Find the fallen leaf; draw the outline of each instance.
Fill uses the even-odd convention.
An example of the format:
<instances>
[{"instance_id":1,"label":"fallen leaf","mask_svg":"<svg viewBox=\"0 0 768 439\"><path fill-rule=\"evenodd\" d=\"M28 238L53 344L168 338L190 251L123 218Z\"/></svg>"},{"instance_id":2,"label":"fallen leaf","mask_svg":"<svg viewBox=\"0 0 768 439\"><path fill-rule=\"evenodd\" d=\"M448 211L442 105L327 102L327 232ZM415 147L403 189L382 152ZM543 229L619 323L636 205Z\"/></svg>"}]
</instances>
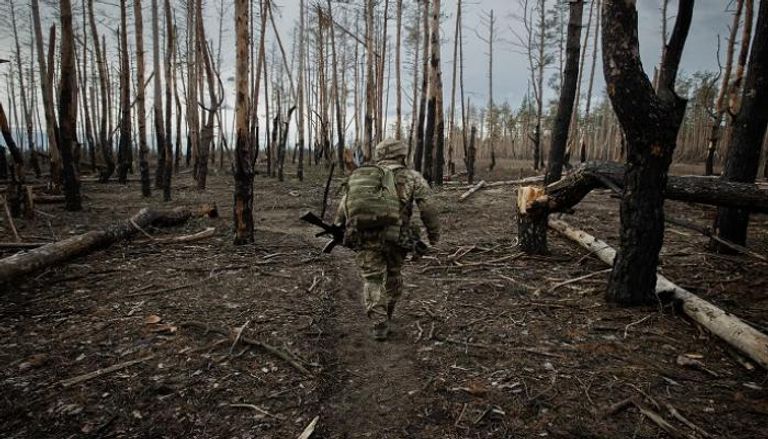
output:
<instances>
[{"instance_id":1,"label":"fallen leaf","mask_svg":"<svg viewBox=\"0 0 768 439\"><path fill-rule=\"evenodd\" d=\"M145 324L156 324L162 321L162 318L158 316L153 314L146 317L144 321Z\"/></svg>"}]
</instances>

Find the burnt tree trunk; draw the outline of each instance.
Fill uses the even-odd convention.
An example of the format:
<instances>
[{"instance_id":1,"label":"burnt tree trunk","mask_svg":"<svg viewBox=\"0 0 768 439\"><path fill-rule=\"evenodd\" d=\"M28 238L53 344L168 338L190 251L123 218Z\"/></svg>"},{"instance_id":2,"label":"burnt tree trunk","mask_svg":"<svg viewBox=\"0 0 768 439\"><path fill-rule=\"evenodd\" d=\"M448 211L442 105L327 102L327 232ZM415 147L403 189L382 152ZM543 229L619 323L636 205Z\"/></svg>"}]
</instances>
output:
<instances>
[{"instance_id":1,"label":"burnt tree trunk","mask_svg":"<svg viewBox=\"0 0 768 439\"><path fill-rule=\"evenodd\" d=\"M469 143L468 147L466 151L465 162L467 173L468 183L472 185L474 181L475 169L475 161L476 149L475 145L477 129L474 125L471 127Z\"/></svg>"},{"instance_id":2,"label":"burnt tree trunk","mask_svg":"<svg viewBox=\"0 0 768 439\"><path fill-rule=\"evenodd\" d=\"M120 136L118 146L118 163L117 167L118 181L122 184L126 184L128 174L132 167L131 124L130 85L130 69L128 57L127 31L126 0L121 0L121 24L119 33L120 59L120 79L119 83L120 99Z\"/></svg>"},{"instance_id":3,"label":"burnt tree trunk","mask_svg":"<svg viewBox=\"0 0 768 439\"><path fill-rule=\"evenodd\" d=\"M748 183L754 182L758 172L762 145L768 123L768 51L768 0L761 0L753 43L750 52L749 64L741 100L741 108L734 118L723 177L725 181ZM715 224L720 238L742 245L746 243L747 230L749 219L749 211L741 209L719 208ZM718 251L727 250L718 244Z\"/></svg>"},{"instance_id":4,"label":"burnt tree trunk","mask_svg":"<svg viewBox=\"0 0 768 439\"><path fill-rule=\"evenodd\" d=\"M235 0L236 56L236 94L235 113L236 131L234 173L235 184L233 214L234 220L234 245L254 243L253 196L253 155L249 124L251 114L249 94L249 57L250 53L249 24L249 7L248 0Z\"/></svg>"},{"instance_id":5,"label":"burnt tree trunk","mask_svg":"<svg viewBox=\"0 0 768 439\"><path fill-rule=\"evenodd\" d=\"M59 137L60 141L59 146L62 162L62 177L65 195L65 208L70 211L77 211L82 210L80 188L80 183L74 150L77 144L76 134L77 126L77 86L74 47L75 42L73 25L72 6L70 0L61 0L59 5L62 30L61 55L61 78L59 90L59 120L60 126Z\"/></svg>"},{"instance_id":6,"label":"burnt tree trunk","mask_svg":"<svg viewBox=\"0 0 768 439\"><path fill-rule=\"evenodd\" d=\"M22 210L22 205L24 204L25 196L24 180L25 176L22 153L17 146L13 138L2 103L0 101L0 131L9 150L12 159L10 163L11 179L8 189L7 199L10 210L13 217L17 217L21 216ZM6 156L3 151L3 158Z\"/></svg>"},{"instance_id":7,"label":"burnt tree trunk","mask_svg":"<svg viewBox=\"0 0 768 439\"><path fill-rule=\"evenodd\" d=\"M424 0L423 24L424 42L422 48L422 54L423 58L422 65L422 76L418 114L416 130L416 143L413 154L413 162L415 170L421 172L425 146L425 126L427 101L429 58L429 50L430 46L429 35L429 0Z\"/></svg>"},{"instance_id":8,"label":"burnt tree trunk","mask_svg":"<svg viewBox=\"0 0 768 439\"><path fill-rule=\"evenodd\" d=\"M655 92L640 62L637 26L637 12L635 3L621 0L605 2L603 9L603 68L611 102L627 140L627 158L624 191L620 209L621 215L620 246L606 292L606 299L625 305L637 305L655 302L656 269L664 233L664 192L678 132L685 112L686 101L675 94L674 86L680 59L690 25L694 0L680 0L677 17L672 35L664 51L658 79L658 88Z\"/></svg>"},{"instance_id":9,"label":"burnt tree trunk","mask_svg":"<svg viewBox=\"0 0 768 439\"><path fill-rule=\"evenodd\" d=\"M548 157L547 169L544 183L548 184L561 179L566 147L569 134L570 123L573 113L578 80L580 46L583 8L584 4L583 0L575 0L568 3L570 8L566 48L566 61L563 74L563 86L560 94L557 111L554 123L551 144Z\"/></svg>"},{"instance_id":10,"label":"burnt tree trunk","mask_svg":"<svg viewBox=\"0 0 768 439\"><path fill-rule=\"evenodd\" d=\"M165 74L166 78L165 91L165 127L164 144L158 144L158 155L164 155L162 185L164 201L171 201L171 183L174 166L174 159L172 135L172 88L175 89L175 82L172 58L175 51L175 32L172 13L169 0L164 0L164 6L167 46L165 65Z\"/></svg>"},{"instance_id":11,"label":"burnt tree trunk","mask_svg":"<svg viewBox=\"0 0 768 439\"><path fill-rule=\"evenodd\" d=\"M142 195L145 197L151 197L151 185L148 161L148 149L146 131L145 81L145 63L143 37L143 18L141 0L134 0L135 33L136 51L136 56L137 94L136 101L139 142L139 167Z\"/></svg>"}]
</instances>

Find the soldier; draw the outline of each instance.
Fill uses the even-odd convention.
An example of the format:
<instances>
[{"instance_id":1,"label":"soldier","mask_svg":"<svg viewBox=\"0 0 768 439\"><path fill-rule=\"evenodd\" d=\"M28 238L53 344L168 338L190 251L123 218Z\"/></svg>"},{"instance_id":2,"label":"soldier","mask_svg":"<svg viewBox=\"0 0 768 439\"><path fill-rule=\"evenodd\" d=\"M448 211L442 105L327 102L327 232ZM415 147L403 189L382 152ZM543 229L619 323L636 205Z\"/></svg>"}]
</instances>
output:
<instances>
[{"instance_id":1,"label":"soldier","mask_svg":"<svg viewBox=\"0 0 768 439\"><path fill-rule=\"evenodd\" d=\"M416 243L420 242L418 225L411 224L414 201L418 206L422 222L427 230L427 236L431 245L435 245L439 239L439 226L436 209L431 199L431 190L421 174L405 167L406 147L402 142L392 139L386 139L378 144L375 149L376 167L389 171L394 177L394 184L399 206L399 220L396 225L370 230L355 230L355 221L351 218L347 207L350 188L342 198L336 216L336 223L347 225L344 241L346 246L356 251L356 262L360 270L364 283L363 294L366 311L373 324L372 334L375 340L386 340L390 330L390 325L397 300L401 297L403 283L401 273L402 265L408 252L414 250Z\"/></svg>"}]
</instances>

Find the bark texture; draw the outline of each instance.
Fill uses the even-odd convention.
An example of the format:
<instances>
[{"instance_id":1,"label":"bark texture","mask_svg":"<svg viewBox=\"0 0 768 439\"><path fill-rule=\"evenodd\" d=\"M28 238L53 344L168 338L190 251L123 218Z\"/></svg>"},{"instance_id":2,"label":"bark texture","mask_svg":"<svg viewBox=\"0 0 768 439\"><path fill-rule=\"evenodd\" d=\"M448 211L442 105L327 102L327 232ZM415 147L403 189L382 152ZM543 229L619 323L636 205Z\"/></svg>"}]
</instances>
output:
<instances>
[{"instance_id":1,"label":"bark texture","mask_svg":"<svg viewBox=\"0 0 768 439\"><path fill-rule=\"evenodd\" d=\"M610 278L606 295L609 300L625 305L647 304L655 301L656 268L664 234L664 215L663 206L668 170L676 143L677 134L685 112L686 102L675 94L674 87L679 62L690 25L694 0L680 0L676 22L669 42L665 48L656 92L644 71L640 60L635 1L607 0L603 6L603 66L609 97L627 140L627 158L624 191L621 203L621 225L619 250Z\"/></svg>"}]
</instances>

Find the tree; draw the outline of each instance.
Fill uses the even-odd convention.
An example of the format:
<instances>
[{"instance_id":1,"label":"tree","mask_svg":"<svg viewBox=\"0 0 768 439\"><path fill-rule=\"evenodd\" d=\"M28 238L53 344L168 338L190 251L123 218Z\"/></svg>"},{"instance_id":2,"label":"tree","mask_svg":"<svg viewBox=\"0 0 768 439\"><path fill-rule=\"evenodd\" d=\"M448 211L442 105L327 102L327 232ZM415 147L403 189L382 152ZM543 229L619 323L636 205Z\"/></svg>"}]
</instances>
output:
<instances>
[{"instance_id":1,"label":"tree","mask_svg":"<svg viewBox=\"0 0 768 439\"><path fill-rule=\"evenodd\" d=\"M27 98L27 92L24 83L21 52L17 26L17 20L15 12L14 2L10 1L10 8L11 18L15 47L16 67L19 83L20 96L27 134L28 146L30 152L29 163L38 178L40 177L41 173L34 145L33 122L33 116L31 107L28 103Z\"/></svg>"},{"instance_id":2,"label":"tree","mask_svg":"<svg viewBox=\"0 0 768 439\"><path fill-rule=\"evenodd\" d=\"M169 0L165 0L164 5L167 46L167 50L165 60L165 72L166 82L165 97L166 101L165 114L166 120L165 127L164 144L158 144L158 149L162 147L165 151L158 150L158 155L165 154L162 186L163 190L163 197L164 201L171 201L171 182L174 165L173 143L171 134L172 120L172 112L171 108L172 92L175 91L175 72L173 68L172 58L175 53L175 41L176 37L171 8Z\"/></svg>"},{"instance_id":3,"label":"tree","mask_svg":"<svg viewBox=\"0 0 768 439\"><path fill-rule=\"evenodd\" d=\"M139 143L139 165L142 194L145 198L151 196L151 187L148 160L147 161L148 149L146 131L145 85L144 63L143 24L143 16L141 6L141 0L134 0L135 35L136 45L136 56L137 60L136 71L137 94L136 101L138 125ZM156 70L155 78L160 73ZM162 120L162 116L158 119Z\"/></svg>"},{"instance_id":4,"label":"tree","mask_svg":"<svg viewBox=\"0 0 768 439\"><path fill-rule=\"evenodd\" d=\"M151 6L153 69L153 98L154 124L157 153L157 165L155 179L155 187L158 189L163 188L163 184L165 168L166 132L164 125L163 105L161 81L162 79L162 72L160 66L160 48L159 25L158 0L151 0ZM168 81L167 72L166 73L166 81Z\"/></svg>"},{"instance_id":5,"label":"tree","mask_svg":"<svg viewBox=\"0 0 768 439\"><path fill-rule=\"evenodd\" d=\"M234 171L235 187L233 212L235 233L234 244L239 245L254 243L253 192L252 142L249 125L251 113L250 109L248 80L249 76L249 67L250 43L248 27L249 21L249 13L248 0L235 0L236 61L236 90L235 115L236 131Z\"/></svg>"},{"instance_id":6,"label":"tree","mask_svg":"<svg viewBox=\"0 0 768 439\"><path fill-rule=\"evenodd\" d=\"M620 206L621 225L619 250L610 277L606 295L609 300L628 305L651 303L655 301L656 270L664 233L664 191L680 125L685 113L686 101L675 93L675 83L679 64L691 21L694 0L680 0L675 25L669 41L665 47L656 92L643 70L639 55L637 10L634 3L621 0L606 0L602 10L603 26L602 36L603 56L603 68L610 100L626 138L627 146L627 158L624 190Z\"/></svg>"},{"instance_id":7,"label":"tree","mask_svg":"<svg viewBox=\"0 0 768 439\"><path fill-rule=\"evenodd\" d=\"M59 87L59 112L60 132L59 137L60 141L59 146L62 162L62 174L65 196L65 208L70 211L78 211L82 209L81 203L80 184L76 162L73 151L77 142L76 136L77 124L77 88L76 65L74 50L75 40L74 36L72 6L70 0L61 0L59 4L62 33L61 52L61 79Z\"/></svg>"},{"instance_id":8,"label":"tree","mask_svg":"<svg viewBox=\"0 0 768 439\"><path fill-rule=\"evenodd\" d=\"M761 0L751 49L749 53L749 63L739 108L734 117L724 172L722 178L727 181L750 183L755 181L759 168L761 150L768 123L768 67L768 0ZM715 224L719 237L740 245L745 245L749 216L748 211L740 209L719 208Z\"/></svg>"},{"instance_id":9,"label":"tree","mask_svg":"<svg viewBox=\"0 0 768 439\"><path fill-rule=\"evenodd\" d=\"M427 108L426 130L425 134L423 172L426 179L430 184L442 185L444 158L443 154L444 138L443 94L442 87L440 49L440 0L432 0L433 6L431 15L429 73L429 96Z\"/></svg>"},{"instance_id":10,"label":"tree","mask_svg":"<svg viewBox=\"0 0 768 439\"><path fill-rule=\"evenodd\" d=\"M118 180L121 184L126 184L128 173L132 168L131 121L130 86L130 68L128 56L127 31L127 9L126 0L120 0L120 8L121 22L119 34L120 58L120 75L119 82L120 104L120 136L118 146L118 164L117 168Z\"/></svg>"},{"instance_id":11,"label":"tree","mask_svg":"<svg viewBox=\"0 0 768 439\"><path fill-rule=\"evenodd\" d=\"M549 152L545 185L561 179L568 134L573 112L579 72L579 57L583 8L584 4L583 0L569 0L570 7L566 46L566 59L558 106L554 124L552 140Z\"/></svg>"},{"instance_id":12,"label":"tree","mask_svg":"<svg viewBox=\"0 0 768 439\"><path fill-rule=\"evenodd\" d=\"M51 163L51 180L55 189L58 188L61 182L61 166L58 145L58 138L59 132L55 115L54 108L52 77L49 74L50 63L46 63L45 54L43 47L43 40L39 4L39 0L32 0L31 5L35 38L37 48L38 62L40 77L41 94L42 94L48 144ZM51 30L51 36L55 38L55 26ZM51 44L49 48L52 52L53 48Z\"/></svg>"},{"instance_id":13,"label":"tree","mask_svg":"<svg viewBox=\"0 0 768 439\"><path fill-rule=\"evenodd\" d=\"M108 84L106 64L102 51L100 47L99 36L96 25L93 8L93 4L94 0L88 0L88 19L94 46L94 54L98 70L99 81L100 109L100 118L98 140L101 155L104 162L104 166L100 173L100 182L106 182L110 178L114 171L115 167L112 149L112 135L108 132L112 129L108 125L110 111L108 101Z\"/></svg>"}]
</instances>

